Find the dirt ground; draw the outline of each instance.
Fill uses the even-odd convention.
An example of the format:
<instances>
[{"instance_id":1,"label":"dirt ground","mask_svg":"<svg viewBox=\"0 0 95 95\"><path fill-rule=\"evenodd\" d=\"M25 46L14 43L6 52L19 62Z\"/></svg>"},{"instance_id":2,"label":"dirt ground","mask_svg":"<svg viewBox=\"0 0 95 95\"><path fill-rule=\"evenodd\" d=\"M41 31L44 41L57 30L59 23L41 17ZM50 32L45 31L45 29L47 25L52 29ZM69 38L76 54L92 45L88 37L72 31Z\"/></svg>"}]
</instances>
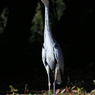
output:
<instances>
[{"instance_id":1,"label":"dirt ground","mask_svg":"<svg viewBox=\"0 0 95 95\"><path fill-rule=\"evenodd\" d=\"M95 95L95 90L90 91L92 92L87 93L86 90L83 89L80 91L76 89L75 90L75 86L71 87L73 88L69 87L66 86L66 88L60 89L56 89L56 95ZM46 90L40 90L42 91L35 90L31 90L33 91L28 91L23 93L23 94L20 92L15 92L7 91L5 92L6 94L7 95L47 95L48 93L48 91ZM54 95L52 93L52 89L51 91L51 95ZM4 93L4 92L2 94L0 94L1 95L5 95Z\"/></svg>"}]
</instances>

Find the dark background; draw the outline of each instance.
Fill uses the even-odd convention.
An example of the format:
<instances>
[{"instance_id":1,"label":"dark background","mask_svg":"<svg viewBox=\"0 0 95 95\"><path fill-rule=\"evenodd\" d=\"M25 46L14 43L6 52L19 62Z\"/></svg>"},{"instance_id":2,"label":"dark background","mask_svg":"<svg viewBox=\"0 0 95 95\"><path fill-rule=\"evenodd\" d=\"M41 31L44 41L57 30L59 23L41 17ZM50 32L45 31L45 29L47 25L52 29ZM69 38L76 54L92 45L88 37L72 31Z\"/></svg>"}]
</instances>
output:
<instances>
[{"instance_id":1,"label":"dark background","mask_svg":"<svg viewBox=\"0 0 95 95\"><path fill-rule=\"evenodd\" d=\"M27 0L0 0L0 14L5 6L9 6L9 12L7 25L4 31L4 33L0 34L0 89L8 89L10 84L18 88L27 83L31 85L31 89L38 89L41 87L40 86L44 88L47 87L47 77L46 72L41 59L41 50L43 41L43 37L41 38L42 42L35 41L31 43L29 43L29 39L31 32L30 34L31 21L33 18L37 4L39 0L35 0L35 1L31 0L25 1ZM94 35L95 27L94 29L95 23L95 7L94 0L87 0L89 1L81 0L64 0L65 4L66 4L66 8L61 18L58 22L55 22L55 25L52 30L53 35L60 45L62 49L64 57L65 69L64 79L66 80L65 85L69 85L67 83L67 75L74 83L76 79L81 81L84 80L84 82L87 81L89 86L89 84L88 80L92 82L95 76L95 53L94 49L95 49L94 45L95 41ZM43 4L41 4L42 8L43 18L44 20L44 8ZM34 86L33 82L38 79L38 83L43 83L41 84L37 84L37 80L35 84ZM42 85L46 84L46 86Z\"/></svg>"}]
</instances>

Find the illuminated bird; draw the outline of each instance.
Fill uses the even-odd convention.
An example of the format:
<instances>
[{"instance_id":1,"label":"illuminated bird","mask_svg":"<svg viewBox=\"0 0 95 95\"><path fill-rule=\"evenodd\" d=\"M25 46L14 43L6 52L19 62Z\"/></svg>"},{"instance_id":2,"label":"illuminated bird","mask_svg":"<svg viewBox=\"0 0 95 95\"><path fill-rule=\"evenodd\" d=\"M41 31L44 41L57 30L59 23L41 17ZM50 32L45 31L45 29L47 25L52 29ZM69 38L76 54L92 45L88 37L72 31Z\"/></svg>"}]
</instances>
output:
<instances>
[{"instance_id":1,"label":"illuminated bird","mask_svg":"<svg viewBox=\"0 0 95 95\"><path fill-rule=\"evenodd\" d=\"M48 81L49 91L49 95L50 95L50 84L51 86L50 81L50 75L53 76L54 80L53 85L53 94L55 95L55 83L60 84L62 83L62 77L64 70L64 63L62 51L59 45L55 39L53 38L49 22L49 1L47 0L41 0L43 3L45 7L45 21L44 36L44 42L42 48L42 60L48 76Z\"/></svg>"}]
</instances>

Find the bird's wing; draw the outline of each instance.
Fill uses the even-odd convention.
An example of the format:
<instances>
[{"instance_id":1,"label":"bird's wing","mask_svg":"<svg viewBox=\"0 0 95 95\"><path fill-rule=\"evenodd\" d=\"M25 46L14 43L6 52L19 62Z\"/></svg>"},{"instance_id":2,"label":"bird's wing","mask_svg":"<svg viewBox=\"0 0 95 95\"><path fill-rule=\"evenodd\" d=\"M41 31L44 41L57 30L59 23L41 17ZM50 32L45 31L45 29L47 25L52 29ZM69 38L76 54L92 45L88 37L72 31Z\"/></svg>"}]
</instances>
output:
<instances>
[{"instance_id":1,"label":"bird's wing","mask_svg":"<svg viewBox=\"0 0 95 95\"><path fill-rule=\"evenodd\" d=\"M44 45L43 43L42 50L42 60L45 67L46 69L46 66L45 59L46 61L45 56L46 58L45 53Z\"/></svg>"},{"instance_id":2,"label":"bird's wing","mask_svg":"<svg viewBox=\"0 0 95 95\"><path fill-rule=\"evenodd\" d=\"M55 58L57 61L58 63L59 61L59 52L58 48L59 48L57 43L55 43L54 46L54 52Z\"/></svg>"},{"instance_id":3,"label":"bird's wing","mask_svg":"<svg viewBox=\"0 0 95 95\"><path fill-rule=\"evenodd\" d=\"M60 69L61 69L63 73L64 70L64 63L62 51L58 43L57 42L56 40L54 46L54 51L55 59L56 59Z\"/></svg>"}]
</instances>

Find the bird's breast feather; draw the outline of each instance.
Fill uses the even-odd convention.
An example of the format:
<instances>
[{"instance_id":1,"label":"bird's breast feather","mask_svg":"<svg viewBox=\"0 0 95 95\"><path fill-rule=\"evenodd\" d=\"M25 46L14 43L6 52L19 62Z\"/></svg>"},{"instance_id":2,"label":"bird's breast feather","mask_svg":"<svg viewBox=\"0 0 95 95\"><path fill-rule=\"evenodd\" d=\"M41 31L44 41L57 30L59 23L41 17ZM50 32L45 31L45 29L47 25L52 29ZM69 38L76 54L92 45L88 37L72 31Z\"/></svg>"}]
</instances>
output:
<instances>
[{"instance_id":1,"label":"bird's breast feather","mask_svg":"<svg viewBox=\"0 0 95 95\"><path fill-rule=\"evenodd\" d=\"M46 59L47 63L51 69L55 69L54 68L55 61L54 56L50 55L52 54L47 54L47 55Z\"/></svg>"}]
</instances>

